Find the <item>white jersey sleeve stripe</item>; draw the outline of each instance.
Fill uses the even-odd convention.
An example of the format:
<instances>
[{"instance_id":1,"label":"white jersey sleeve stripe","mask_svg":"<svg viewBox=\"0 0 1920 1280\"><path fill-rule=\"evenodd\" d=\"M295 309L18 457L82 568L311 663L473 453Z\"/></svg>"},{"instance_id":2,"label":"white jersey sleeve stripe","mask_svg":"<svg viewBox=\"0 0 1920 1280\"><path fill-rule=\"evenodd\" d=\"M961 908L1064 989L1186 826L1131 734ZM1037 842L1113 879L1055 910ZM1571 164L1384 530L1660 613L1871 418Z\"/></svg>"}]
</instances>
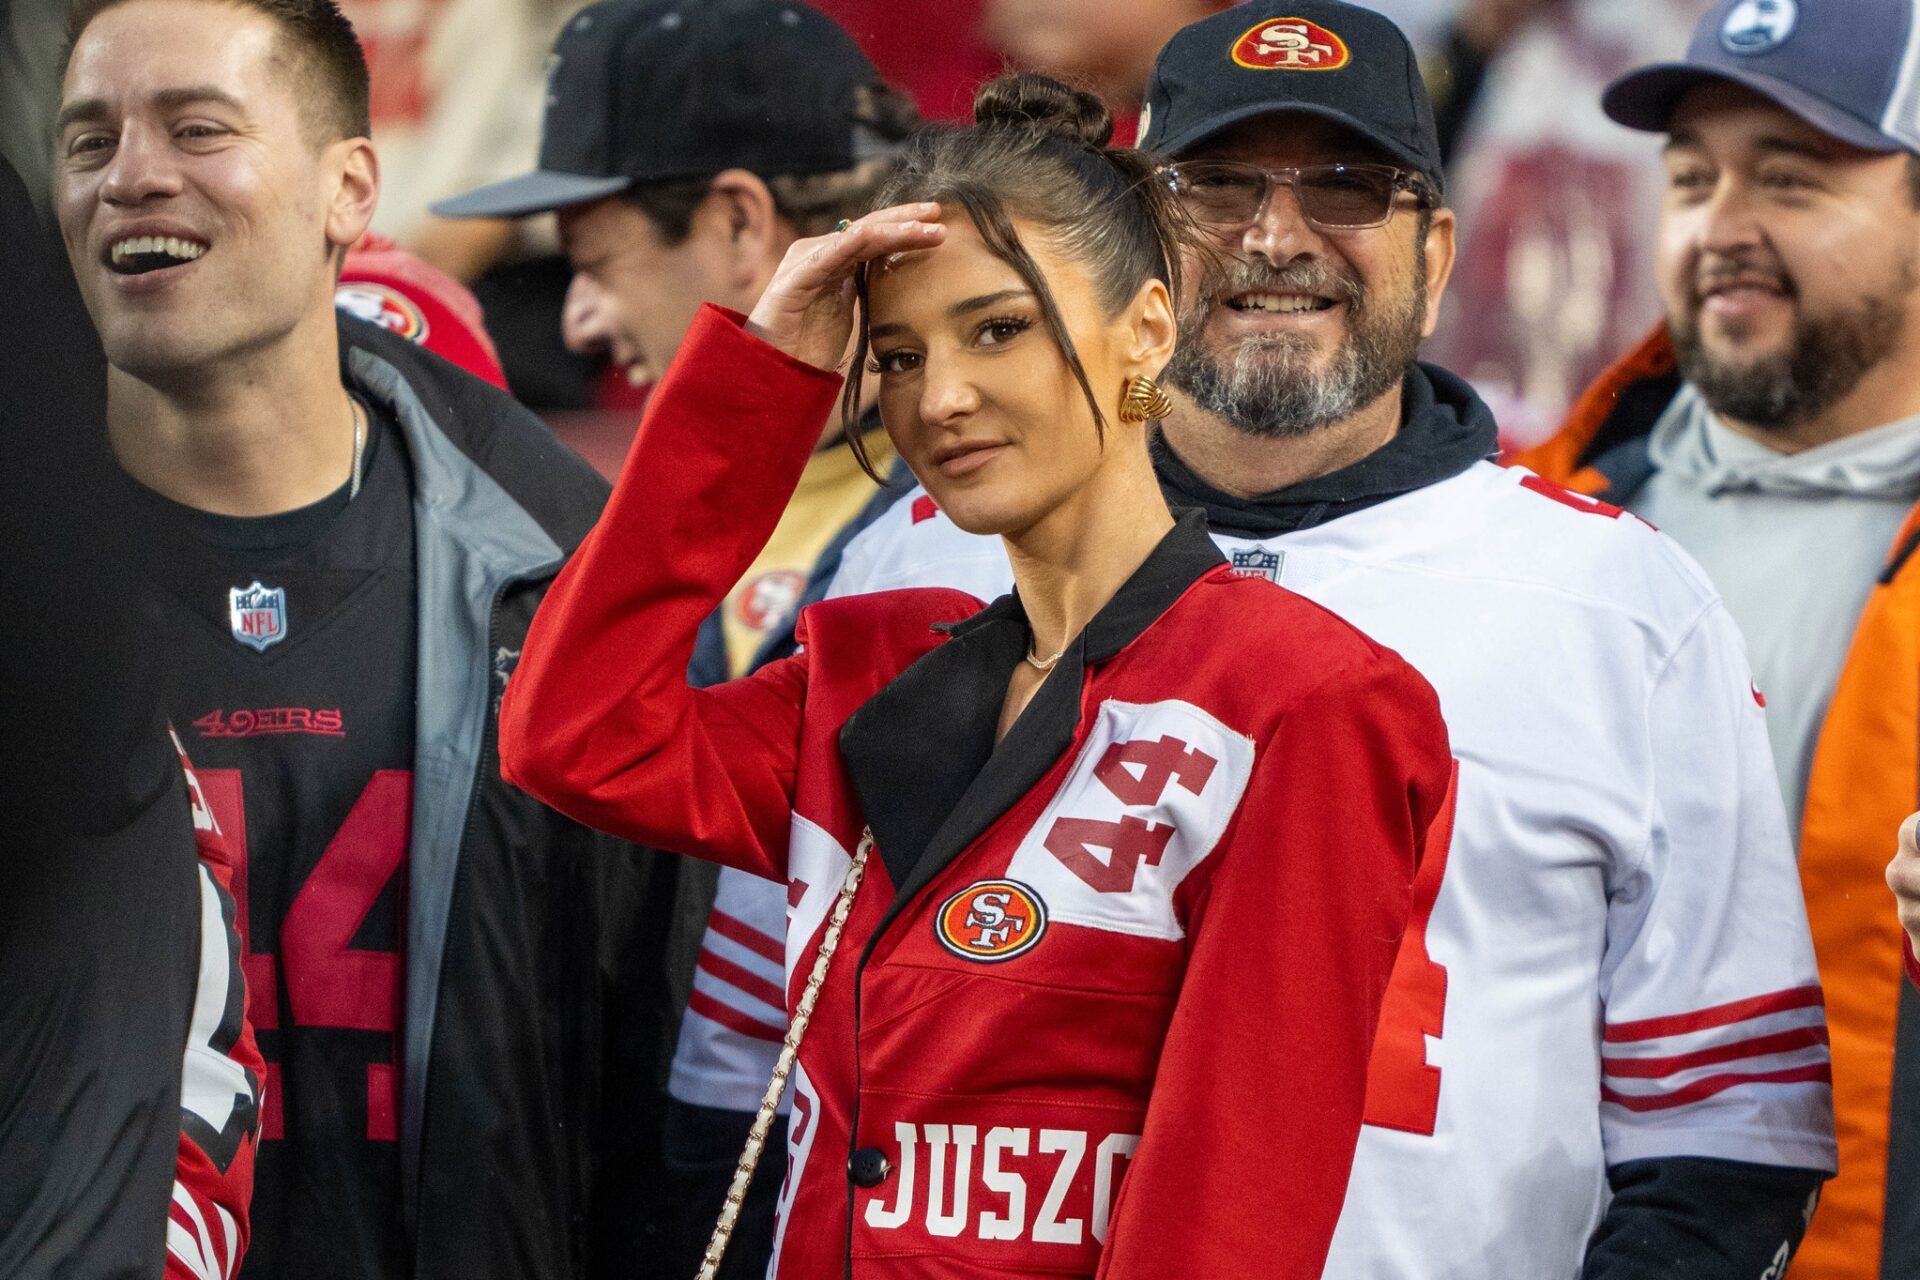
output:
<instances>
[{"instance_id":1,"label":"white jersey sleeve stripe","mask_svg":"<svg viewBox=\"0 0 1920 1280\"><path fill-rule=\"evenodd\" d=\"M786 976L783 964L768 960L763 953L742 946L719 934L709 930L701 941L703 950L738 966L783 990Z\"/></svg>"},{"instance_id":2,"label":"white jersey sleeve stripe","mask_svg":"<svg viewBox=\"0 0 1920 1280\"><path fill-rule=\"evenodd\" d=\"M1805 1008L1788 1010L1725 1026L1638 1041L1608 1044L1605 1049L1608 1061L1636 1060L1640 1061L1679 1057L1806 1028L1825 1029L1824 1011L1819 1005Z\"/></svg>"},{"instance_id":3,"label":"white jersey sleeve stripe","mask_svg":"<svg viewBox=\"0 0 1920 1280\"><path fill-rule=\"evenodd\" d=\"M1692 1052L1652 1058L1603 1057L1603 1071L1608 1078L1659 1079L1703 1066L1716 1065L1748 1058L1771 1056L1799 1049L1828 1044L1828 1036L1824 1026L1809 1026L1738 1041Z\"/></svg>"},{"instance_id":4,"label":"white jersey sleeve stripe","mask_svg":"<svg viewBox=\"0 0 1920 1280\"><path fill-rule=\"evenodd\" d=\"M1609 1086L1602 1086L1602 1100L1637 1113L1669 1110L1697 1103L1742 1085L1831 1084L1831 1067L1824 1061L1772 1072L1729 1073L1705 1078L1667 1093L1637 1094L1623 1093Z\"/></svg>"},{"instance_id":5,"label":"white jersey sleeve stripe","mask_svg":"<svg viewBox=\"0 0 1920 1280\"><path fill-rule=\"evenodd\" d=\"M741 1015L757 1023L765 1023L783 1030L786 1017L784 1001L777 1002L766 1001L722 978L718 977L706 966L697 966L693 977L692 990L729 1007Z\"/></svg>"},{"instance_id":6,"label":"white jersey sleeve stripe","mask_svg":"<svg viewBox=\"0 0 1920 1280\"><path fill-rule=\"evenodd\" d=\"M783 990L779 984L756 974L744 966L730 961L709 948L703 948L698 957L697 968L759 1002L776 1010L783 1009L785 1002Z\"/></svg>"},{"instance_id":7,"label":"white jersey sleeve stripe","mask_svg":"<svg viewBox=\"0 0 1920 1280\"><path fill-rule=\"evenodd\" d=\"M1685 1059L1668 1059L1643 1072L1606 1070L1606 1081L1624 1095L1646 1095L1678 1092L1706 1079L1729 1073L1773 1074L1808 1066L1828 1066L1829 1060L1826 1036L1808 1033L1785 1033L1780 1043L1733 1058L1723 1058L1717 1053L1690 1055Z\"/></svg>"},{"instance_id":8,"label":"white jersey sleeve stripe","mask_svg":"<svg viewBox=\"0 0 1920 1280\"><path fill-rule=\"evenodd\" d=\"M1823 993L1819 985L1808 985L1751 997L1686 1013L1609 1024L1603 1037L1608 1044L1645 1040L1681 1034L1748 1021L1783 1011L1824 1005Z\"/></svg>"},{"instance_id":9,"label":"white jersey sleeve stripe","mask_svg":"<svg viewBox=\"0 0 1920 1280\"><path fill-rule=\"evenodd\" d=\"M689 1010L727 1029L756 1040L778 1043L784 1039L785 1028L761 1022L696 988L690 993Z\"/></svg>"},{"instance_id":10,"label":"white jersey sleeve stripe","mask_svg":"<svg viewBox=\"0 0 1920 1280\"><path fill-rule=\"evenodd\" d=\"M769 935L716 908L710 915L709 930L749 949L778 965L785 965L785 939Z\"/></svg>"}]
</instances>

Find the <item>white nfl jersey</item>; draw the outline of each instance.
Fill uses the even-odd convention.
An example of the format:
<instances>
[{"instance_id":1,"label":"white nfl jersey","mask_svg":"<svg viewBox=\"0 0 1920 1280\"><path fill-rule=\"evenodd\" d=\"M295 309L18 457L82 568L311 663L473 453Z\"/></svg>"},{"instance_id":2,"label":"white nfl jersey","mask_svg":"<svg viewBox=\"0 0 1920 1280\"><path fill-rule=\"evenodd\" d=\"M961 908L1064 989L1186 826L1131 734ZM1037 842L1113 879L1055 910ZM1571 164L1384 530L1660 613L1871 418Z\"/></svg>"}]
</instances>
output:
<instances>
[{"instance_id":1,"label":"white nfl jersey","mask_svg":"<svg viewBox=\"0 0 1920 1280\"><path fill-rule=\"evenodd\" d=\"M785 954L787 931L787 886L722 867L669 1077L670 1095L692 1105L747 1112L758 1110L786 1033ZM789 1112L792 1090L781 1102L781 1114Z\"/></svg>"},{"instance_id":2,"label":"white nfl jersey","mask_svg":"<svg viewBox=\"0 0 1920 1280\"><path fill-rule=\"evenodd\" d=\"M1835 1165L1824 1014L1804 908L1764 728L1741 637L1702 572L1674 543L1634 517L1550 485L1527 472L1480 463L1451 479L1317 527L1261 540L1215 535L1231 562L1323 604L1406 658L1437 690L1460 767L1459 803L1448 857L1423 869L1415 916L1387 1004L1349 1196L1324 1275L1339 1280L1572 1280L1607 1201L1606 1166L1643 1158L1697 1156L1831 1171ZM1013 583L1001 541L961 533L916 489L849 546L831 595L916 586L951 586L991 600ZM768 1041L752 1087L756 1098L778 1047ZM740 878L779 910L782 888Z\"/></svg>"}]
</instances>

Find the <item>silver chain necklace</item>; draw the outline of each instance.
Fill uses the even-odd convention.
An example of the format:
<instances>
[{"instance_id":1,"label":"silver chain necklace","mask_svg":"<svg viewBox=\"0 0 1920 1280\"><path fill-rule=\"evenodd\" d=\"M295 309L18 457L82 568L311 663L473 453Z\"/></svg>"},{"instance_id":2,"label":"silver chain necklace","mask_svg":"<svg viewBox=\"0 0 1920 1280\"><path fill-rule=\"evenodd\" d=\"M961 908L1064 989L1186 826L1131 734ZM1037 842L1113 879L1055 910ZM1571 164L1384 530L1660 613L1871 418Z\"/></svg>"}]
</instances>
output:
<instances>
[{"instance_id":1,"label":"silver chain necklace","mask_svg":"<svg viewBox=\"0 0 1920 1280\"><path fill-rule=\"evenodd\" d=\"M353 452L350 473L349 501L356 497L362 486L364 449L367 426L365 412L356 397L349 394L350 412L353 424Z\"/></svg>"},{"instance_id":2,"label":"silver chain necklace","mask_svg":"<svg viewBox=\"0 0 1920 1280\"><path fill-rule=\"evenodd\" d=\"M1045 659L1036 658L1030 645L1028 649L1023 656L1026 663L1035 669L1043 672L1050 671L1057 663L1064 654L1066 646Z\"/></svg>"}]
</instances>

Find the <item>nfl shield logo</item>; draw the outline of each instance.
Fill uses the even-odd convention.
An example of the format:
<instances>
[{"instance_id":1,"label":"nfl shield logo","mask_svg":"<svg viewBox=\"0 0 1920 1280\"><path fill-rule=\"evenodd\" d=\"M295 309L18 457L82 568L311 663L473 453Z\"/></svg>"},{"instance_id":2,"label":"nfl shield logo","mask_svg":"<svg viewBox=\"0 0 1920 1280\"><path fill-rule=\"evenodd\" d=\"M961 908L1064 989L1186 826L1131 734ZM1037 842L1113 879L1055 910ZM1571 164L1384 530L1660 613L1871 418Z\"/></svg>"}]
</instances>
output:
<instances>
[{"instance_id":1,"label":"nfl shield logo","mask_svg":"<svg viewBox=\"0 0 1920 1280\"><path fill-rule=\"evenodd\" d=\"M229 592L231 632L237 641L257 651L262 651L284 639L286 634L285 594L284 588L267 588L257 580L247 588L231 588Z\"/></svg>"},{"instance_id":2,"label":"nfl shield logo","mask_svg":"<svg viewBox=\"0 0 1920 1280\"><path fill-rule=\"evenodd\" d=\"M1277 583L1283 559L1282 554L1262 547L1253 547L1233 551L1231 559L1232 572L1240 576L1261 576Z\"/></svg>"}]
</instances>

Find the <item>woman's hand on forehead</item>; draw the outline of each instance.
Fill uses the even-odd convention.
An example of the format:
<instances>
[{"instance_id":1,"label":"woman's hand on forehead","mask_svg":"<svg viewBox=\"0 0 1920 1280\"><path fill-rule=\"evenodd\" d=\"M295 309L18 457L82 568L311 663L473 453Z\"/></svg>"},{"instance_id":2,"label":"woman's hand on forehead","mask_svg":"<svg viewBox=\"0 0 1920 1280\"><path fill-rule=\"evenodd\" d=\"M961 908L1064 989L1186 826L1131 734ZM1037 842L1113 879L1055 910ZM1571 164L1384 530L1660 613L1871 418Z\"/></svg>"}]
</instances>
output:
<instances>
[{"instance_id":1,"label":"woman's hand on forehead","mask_svg":"<svg viewBox=\"0 0 1920 1280\"><path fill-rule=\"evenodd\" d=\"M860 264L907 252L932 248L942 243L947 228L939 221L942 207L932 202L918 202L877 210L830 234L798 240L792 245L746 321L748 330L790 356L822 369L835 369L846 353L854 319L854 271Z\"/></svg>"}]
</instances>

